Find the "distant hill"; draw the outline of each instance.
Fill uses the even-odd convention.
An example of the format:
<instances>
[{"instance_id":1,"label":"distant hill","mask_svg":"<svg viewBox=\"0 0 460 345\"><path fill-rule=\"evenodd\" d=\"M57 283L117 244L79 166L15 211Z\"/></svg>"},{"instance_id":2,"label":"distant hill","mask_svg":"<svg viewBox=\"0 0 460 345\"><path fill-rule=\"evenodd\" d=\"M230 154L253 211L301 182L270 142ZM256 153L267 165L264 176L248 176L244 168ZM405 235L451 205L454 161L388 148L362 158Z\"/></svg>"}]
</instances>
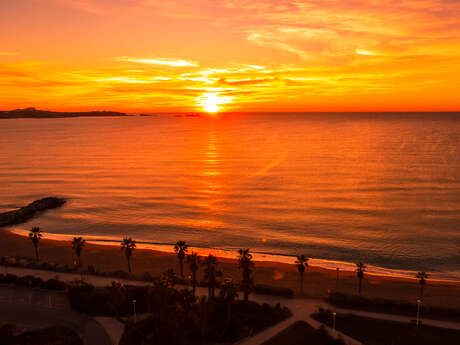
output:
<instances>
[{"instance_id":1,"label":"distant hill","mask_svg":"<svg viewBox=\"0 0 460 345\"><path fill-rule=\"evenodd\" d=\"M34 108L26 108L24 109L19 109L7 111L0 111L0 119L28 118L57 118L80 117L101 117L124 116L129 116L125 113L109 111L101 111L79 112L58 112L43 110L38 110Z\"/></svg>"}]
</instances>

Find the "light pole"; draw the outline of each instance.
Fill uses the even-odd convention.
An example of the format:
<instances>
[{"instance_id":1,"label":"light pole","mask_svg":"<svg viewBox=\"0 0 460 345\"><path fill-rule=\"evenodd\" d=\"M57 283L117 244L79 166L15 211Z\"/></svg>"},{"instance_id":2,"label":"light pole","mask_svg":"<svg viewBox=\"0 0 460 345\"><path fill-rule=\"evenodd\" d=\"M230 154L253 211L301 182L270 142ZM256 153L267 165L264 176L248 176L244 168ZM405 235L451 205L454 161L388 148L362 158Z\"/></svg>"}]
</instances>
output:
<instances>
[{"instance_id":1,"label":"light pole","mask_svg":"<svg viewBox=\"0 0 460 345\"><path fill-rule=\"evenodd\" d=\"M135 325L137 321L136 308L136 300L131 301L133 302L133 306L134 318L134 323Z\"/></svg>"},{"instance_id":2,"label":"light pole","mask_svg":"<svg viewBox=\"0 0 460 345\"><path fill-rule=\"evenodd\" d=\"M416 324L417 328L419 328L420 322L420 314L421 300L419 299L417 299L417 313Z\"/></svg>"},{"instance_id":3,"label":"light pole","mask_svg":"<svg viewBox=\"0 0 460 345\"><path fill-rule=\"evenodd\" d=\"M335 333L336 329L336 312L334 312L332 313L333 317L333 330Z\"/></svg>"}]
</instances>

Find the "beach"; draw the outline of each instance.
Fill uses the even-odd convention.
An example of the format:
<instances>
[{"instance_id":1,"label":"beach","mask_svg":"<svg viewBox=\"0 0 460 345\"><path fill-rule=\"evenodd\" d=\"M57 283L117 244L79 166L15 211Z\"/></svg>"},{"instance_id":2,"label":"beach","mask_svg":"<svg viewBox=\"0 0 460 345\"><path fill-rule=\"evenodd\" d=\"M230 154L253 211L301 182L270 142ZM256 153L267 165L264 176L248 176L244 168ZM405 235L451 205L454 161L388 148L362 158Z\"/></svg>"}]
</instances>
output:
<instances>
[{"instance_id":1,"label":"beach","mask_svg":"<svg viewBox=\"0 0 460 345\"><path fill-rule=\"evenodd\" d=\"M363 285L363 296L371 298L379 297L400 301L414 303L420 294L418 280L398 277L372 275L366 274ZM337 271L311 266L306 271L305 275L304 292L307 297L327 297L328 290L349 293L356 293L358 282L355 272L340 270L338 282L335 275ZM255 261L254 280L256 284L266 284L274 286L291 288L298 293L299 275L295 265L276 262ZM127 270L126 260L119 247L115 246L87 243L82 254L82 265L92 265L98 270L104 272L112 272L116 270ZM175 254L139 248L134 251L132 258L133 274L138 275L148 272L153 276L157 276L170 268L179 271L179 264ZM449 308L460 308L460 282L448 281L436 281L428 279L425 289L425 305ZM70 241L47 240L45 234L39 245L41 261L49 263L73 265L75 258ZM34 259L34 251L32 243L28 238L14 234L4 229L0 229L0 256ZM240 273L235 260L226 258L219 258L220 266L223 272L223 277L232 277L236 281L240 281ZM184 267L184 275L188 275L189 271L185 262ZM202 270L198 270L198 279L202 280ZM198 254L205 256L208 252L204 251Z\"/></svg>"}]
</instances>

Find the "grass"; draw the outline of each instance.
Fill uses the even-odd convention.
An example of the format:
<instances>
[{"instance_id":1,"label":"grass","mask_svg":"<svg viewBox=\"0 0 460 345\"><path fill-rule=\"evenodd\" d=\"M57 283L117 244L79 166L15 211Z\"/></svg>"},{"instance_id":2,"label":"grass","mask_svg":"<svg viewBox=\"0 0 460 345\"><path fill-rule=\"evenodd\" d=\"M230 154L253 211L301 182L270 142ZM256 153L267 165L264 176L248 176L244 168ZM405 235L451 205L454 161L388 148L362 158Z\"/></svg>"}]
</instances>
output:
<instances>
[{"instance_id":1,"label":"grass","mask_svg":"<svg viewBox=\"0 0 460 345\"><path fill-rule=\"evenodd\" d=\"M298 321L296 322L267 341L262 345L345 345L342 339L336 339L330 336L324 328L316 329L311 326L307 323L303 321Z\"/></svg>"},{"instance_id":2,"label":"grass","mask_svg":"<svg viewBox=\"0 0 460 345\"><path fill-rule=\"evenodd\" d=\"M442 345L459 345L460 331L426 326L422 325L419 329L413 324L368 318L349 314L337 314L336 319L336 328L343 333L367 345ZM332 321L331 312L322 310L318 313L314 314L312 317L332 328Z\"/></svg>"}]
</instances>

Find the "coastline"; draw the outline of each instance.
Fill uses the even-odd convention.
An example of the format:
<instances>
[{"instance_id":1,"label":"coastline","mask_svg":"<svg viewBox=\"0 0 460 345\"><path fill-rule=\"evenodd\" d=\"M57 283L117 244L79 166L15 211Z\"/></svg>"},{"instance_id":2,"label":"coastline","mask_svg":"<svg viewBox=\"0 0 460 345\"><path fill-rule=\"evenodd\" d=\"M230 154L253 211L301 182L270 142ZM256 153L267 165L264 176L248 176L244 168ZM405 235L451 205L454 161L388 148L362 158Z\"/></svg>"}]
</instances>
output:
<instances>
[{"instance_id":1,"label":"coastline","mask_svg":"<svg viewBox=\"0 0 460 345\"><path fill-rule=\"evenodd\" d=\"M400 278L412 280L416 280L417 271L398 269L393 269L370 265L366 263L366 272L368 275L394 278ZM340 272L355 272L355 263L333 260L310 258L308 262L309 267L315 267L327 270L336 274L336 269L339 268ZM296 256L292 255L265 253L251 250L255 262L269 262L292 265L296 261ZM236 250L229 250L217 248L190 246L188 250L196 252L202 256L207 256L209 253L221 259L236 260L237 255ZM135 240L138 249L145 249L167 254L174 254L173 247L175 243L155 243ZM87 242L95 245L108 246L118 246L122 238L83 235ZM460 284L460 279L456 279L451 275L440 273L427 272L432 282L450 282ZM63 234L45 233L47 239L58 241L71 241L76 234ZM7 231L23 237L27 237L29 230L17 227L10 227Z\"/></svg>"},{"instance_id":2,"label":"coastline","mask_svg":"<svg viewBox=\"0 0 460 345\"><path fill-rule=\"evenodd\" d=\"M305 274L305 294L311 297L325 297L329 291L337 291L347 293L356 293L357 284L356 273L350 270L341 269L337 280L336 270L316 266L312 264L308 268ZM415 278L371 274L366 272L364 281L363 296L373 298L388 298L388 290L392 291L392 299L402 301L414 301L418 298L419 286ZM297 268L293 263L286 263L262 260L256 255L254 259L255 263L254 277L255 283L290 288L297 292L299 283ZM126 263L119 246L112 243L96 244L89 238L82 255L83 265L93 265L98 271L111 272L118 270L126 270ZM133 274L142 274L146 272L156 276L171 268L178 272L178 260L174 253L144 247L141 243L136 249L132 258ZM460 282L429 279L426 289L425 297L426 305L460 308ZM53 239L44 232L44 237L40 242L40 255L44 262L72 265L74 260L74 256L70 242L72 236L69 234L69 240ZM29 239L13 232L7 228L1 228L0 233L0 252L2 256L22 257L33 258L33 246ZM223 277L231 277L236 281L240 281L240 274L235 259L223 256L216 252L208 250L198 254L205 255L211 253L219 258L220 266L223 272ZM198 272L199 281L203 278L201 268ZM185 274L188 275L188 268L185 264Z\"/></svg>"}]
</instances>

